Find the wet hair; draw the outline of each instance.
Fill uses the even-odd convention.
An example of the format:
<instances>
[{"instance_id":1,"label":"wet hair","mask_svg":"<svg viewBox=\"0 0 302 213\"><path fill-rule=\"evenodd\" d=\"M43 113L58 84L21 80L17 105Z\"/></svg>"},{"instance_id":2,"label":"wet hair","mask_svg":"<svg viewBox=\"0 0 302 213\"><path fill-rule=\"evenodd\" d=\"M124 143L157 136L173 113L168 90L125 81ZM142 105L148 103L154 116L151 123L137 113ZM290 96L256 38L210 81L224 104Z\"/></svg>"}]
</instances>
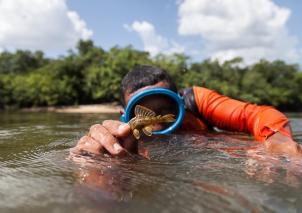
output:
<instances>
[{"instance_id":1,"label":"wet hair","mask_svg":"<svg viewBox=\"0 0 302 213\"><path fill-rule=\"evenodd\" d=\"M121 83L120 90L120 100L122 105L125 106L125 94L128 93L128 94L132 93L141 88L146 86L153 85L160 82L165 82L167 86L167 88L177 93L177 89L176 85L169 74L165 71L157 67L152 66L148 65L136 65L131 71L126 74Z\"/></svg>"}]
</instances>

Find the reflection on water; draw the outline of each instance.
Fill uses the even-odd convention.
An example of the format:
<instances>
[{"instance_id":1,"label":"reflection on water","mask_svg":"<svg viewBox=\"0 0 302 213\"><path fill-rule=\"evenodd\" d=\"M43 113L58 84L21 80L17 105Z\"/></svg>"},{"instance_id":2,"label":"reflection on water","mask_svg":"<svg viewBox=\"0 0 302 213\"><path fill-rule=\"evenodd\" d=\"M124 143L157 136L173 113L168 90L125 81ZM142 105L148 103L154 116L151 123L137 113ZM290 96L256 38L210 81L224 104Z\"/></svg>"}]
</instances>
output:
<instances>
[{"instance_id":1,"label":"reflection on water","mask_svg":"<svg viewBox=\"0 0 302 213\"><path fill-rule=\"evenodd\" d=\"M149 138L143 146L149 150L150 160L134 155L122 159L105 156L71 156L72 160L68 159L69 150L93 123L98 123L107 118L117 118L119 115L35 113L24 114L20 113L2 113L0 119L0 212L137 212L296 212L302 209L302 161L298 160L292 161L279 156L270 156L266 154L259 143L253 141L247 135L213 134L204 135L196 134L158 136ZM302 118L296 115L291 119L296 140L302 144Z\"/></svg>"}]
</instances>

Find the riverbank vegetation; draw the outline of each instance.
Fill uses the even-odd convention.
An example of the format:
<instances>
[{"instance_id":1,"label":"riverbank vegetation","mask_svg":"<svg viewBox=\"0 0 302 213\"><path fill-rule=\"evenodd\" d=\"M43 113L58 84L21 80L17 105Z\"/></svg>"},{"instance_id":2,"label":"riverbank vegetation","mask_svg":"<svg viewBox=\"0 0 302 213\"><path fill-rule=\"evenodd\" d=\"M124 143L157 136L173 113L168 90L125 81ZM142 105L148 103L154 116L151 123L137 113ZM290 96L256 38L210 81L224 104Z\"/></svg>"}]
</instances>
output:
<instances>
[{"instance_id":1,"label":"riverbank vegetation","mask_svg":"<svg viewBox=\"0 0 302 213\"><path fill-rule=\"evenodd\" d=\"M94 45L92 41L79 41L76 50L70 51L64 56L54 59L45 57L42 51L33 52L21 50L10 52L5 51L0 54L0 108L4 109L12 107L16 108L40 106L53 106L89 104L118 101L119 97L119 84L124 75L136 65L141 64L148 64L158 66L168 71L173 77L180 88L188 87L194 85L202 86L216 90L221 93L234 98L259 104L272 105L284 111L300 111L302 104L302 73L297 65L287 64L283 61L275 61L271 62L264 60L247 67L239 66L242 59L238 58L222 63L216 61L206 60L199 62L191 62L190 58L182 54L167 55L159 55L153 58L146 52L136 50L130 46L121 48L117 46L107 51Z\"/></svg>"}]
</instances>

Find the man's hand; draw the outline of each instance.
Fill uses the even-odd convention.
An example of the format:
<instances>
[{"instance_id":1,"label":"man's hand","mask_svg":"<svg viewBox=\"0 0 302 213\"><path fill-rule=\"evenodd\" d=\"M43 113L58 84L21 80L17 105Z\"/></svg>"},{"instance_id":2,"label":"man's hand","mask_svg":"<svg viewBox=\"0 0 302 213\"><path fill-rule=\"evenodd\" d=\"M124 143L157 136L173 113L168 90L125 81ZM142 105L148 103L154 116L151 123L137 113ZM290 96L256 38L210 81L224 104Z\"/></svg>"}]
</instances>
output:
<instances>
[{"instance_id":1,"label":"man's hand","mask_svg":"<svg viewBox=\"0 0 302 213\"><path fill-rule=\"evenodd\" d=\"M302 151L301 146L290 137L287 136L282 134L282 133L277 132L271 136L266 140L264 144L267 151L271 152L269 153L280 154L284 154L289 156L290 157L302 157ZM287 128L291 128L288 126L284 127Z\"/></svg>"},{"instance_id":2,"label":"man's hand","mask_svg":"<svg viewBox=\"0 0 302 213\"><path fill-rule=\"evenodd\" d=\"M106 120L101 124L96 124L90 127L90 131L89 131L88 135L84 136L79 140L77 144L70 152L78 154L80 153L87 152L91 153L96 154L107 152L114 156L118 156L126 154L128 152L137 153L138 147L137 141L135 139L131 134L131 130L129 125L115 120Z\"/></svg>"}]
</instances>

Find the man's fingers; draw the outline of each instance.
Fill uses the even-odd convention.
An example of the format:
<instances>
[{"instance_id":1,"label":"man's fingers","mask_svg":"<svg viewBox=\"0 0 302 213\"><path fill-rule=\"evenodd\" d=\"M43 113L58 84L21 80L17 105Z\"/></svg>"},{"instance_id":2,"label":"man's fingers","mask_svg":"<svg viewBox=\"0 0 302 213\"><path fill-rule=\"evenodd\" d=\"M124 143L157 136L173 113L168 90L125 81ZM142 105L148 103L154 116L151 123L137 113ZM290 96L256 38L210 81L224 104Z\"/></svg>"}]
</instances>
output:
<instances>
[{"instance_id":1,"label":"man's fingers","mask_svg":"<svg viewBox=\"0 0 302 213\"><path fill-rule=\"evenodd\" d=\"M125 153L125 151L121 145L118 142L117 138L116 138L103 126L99 124L94 124L90 129L89 135L94 139L100 143L110 154L115 155L120 155Z\"/></svg>"},{"instance_id":2,"label":"man's fingers","mask_svg":"<svg viewBox=\"0 0 302 213\"><path fill-rule=\"evenodd\" d=\"M131 130L129 124L125 123L115 120L106 120L103 122L103 126L113 135L117 137L127 137L130 133L131 135Z\"/></svg>"},{"instance_id":3,"label":"man's fingers","mask_svg":"<svg viewBox=\"0 0 302 213\"><path fill-rule=\"evenodd\" d=\"M123 147L128 151L132 153L138 153L138 146L137 141L132 134L129 124L114 120L106 120L103 122L103 126L113 135L119 139Z\"/></svg>"},{"instance_id":4,"label":"man's fingers","mask_svg":"<svg viewBox=\"0 0 302 213\"><path fill-rule=\"evenodd\" d=\"M96 141L92 138L88 136L83 136L78 142L76 146L70 151L76 154L80 154L82 151L86 151L95 154L100 154L102 150L102 145Z\"/></svg>"}]
</instances>

